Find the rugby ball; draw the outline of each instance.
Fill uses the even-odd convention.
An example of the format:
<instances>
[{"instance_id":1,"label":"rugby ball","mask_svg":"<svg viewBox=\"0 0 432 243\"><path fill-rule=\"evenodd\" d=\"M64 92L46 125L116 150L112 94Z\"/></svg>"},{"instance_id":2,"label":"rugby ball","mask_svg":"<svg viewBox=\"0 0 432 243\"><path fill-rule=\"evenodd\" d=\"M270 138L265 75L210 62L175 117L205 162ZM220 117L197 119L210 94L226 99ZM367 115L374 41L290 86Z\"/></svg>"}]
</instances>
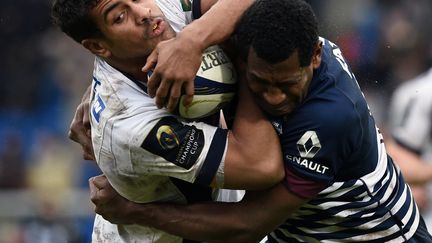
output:
<instances>
[{"instance_id":1,"label":"rugby ball","mask_svg":"<svg viewBox=\"0 0 432 243\"><path fill-rule=\"evenodd\" d=\"M180 116L187 119L197 119L209 116L217 112L232 100L235 94L237 85L237 77L233 63L219 46L215 45L208 48L203 52L201 65L196 75L194 82L194 96L190 105L186 106L183 105L183 95L180 99L177 111Z\"/></svg>"}]
</instances>

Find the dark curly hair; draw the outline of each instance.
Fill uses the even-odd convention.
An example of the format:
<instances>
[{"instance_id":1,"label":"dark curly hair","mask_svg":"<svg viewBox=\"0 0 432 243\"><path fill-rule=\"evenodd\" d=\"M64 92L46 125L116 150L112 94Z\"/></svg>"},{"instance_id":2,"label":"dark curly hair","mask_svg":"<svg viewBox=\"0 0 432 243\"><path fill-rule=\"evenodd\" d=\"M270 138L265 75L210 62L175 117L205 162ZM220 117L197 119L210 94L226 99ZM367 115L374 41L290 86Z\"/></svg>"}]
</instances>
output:
<instances>
[{"instance_id":1,"label":"dark curly hair","mask_svg":"<svg viewBox=\"0 0 432 243\"><path fill-rule=\"evenodd\" d=\"M103 36L100 30L94 20L90 17L90 12L97 4L99 0L54 0L51 13L54 24L60 27L61 30L73 39L79 43L84 39L94 37L98 37Z\"/></svg>"},{"instance_id":2,"label":"dark curly hair","mask_svg":"<svg viewBox=\"0 0 432 243\"><path fill-rule=\"evenodd\" d=\"M244 14L239 22L234 38L243 58L246 59L251 46L257 55L257 56L270 63L277 63L286 59L296 50L298 50L301 67L310 65L315 46L318 40L318 26L316 17L310 5L302 0L257 0Z\"/></svg>"}]
</instances>

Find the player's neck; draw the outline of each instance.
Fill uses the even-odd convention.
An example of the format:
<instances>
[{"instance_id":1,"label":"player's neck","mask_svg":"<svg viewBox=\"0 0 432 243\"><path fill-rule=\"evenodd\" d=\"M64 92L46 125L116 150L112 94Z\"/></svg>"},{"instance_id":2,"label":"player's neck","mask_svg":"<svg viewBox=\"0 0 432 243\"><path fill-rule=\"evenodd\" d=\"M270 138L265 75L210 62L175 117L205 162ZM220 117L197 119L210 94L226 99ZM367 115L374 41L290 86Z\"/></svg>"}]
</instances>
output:
<instances>
[{"instance_id":1,"label":"player's neck","mask_svg":"<svg viewBox=\"0 0 432 243\"><path fill-rule=\"evenodd\" d=\"M145 59L118 60L111 58L113 59L106 60L109 64L123 73L127 74L127 76L136 80L145 81L147 80L147 74L141 71L142 68L145 64Z\"/></svg>"}]
</instances>

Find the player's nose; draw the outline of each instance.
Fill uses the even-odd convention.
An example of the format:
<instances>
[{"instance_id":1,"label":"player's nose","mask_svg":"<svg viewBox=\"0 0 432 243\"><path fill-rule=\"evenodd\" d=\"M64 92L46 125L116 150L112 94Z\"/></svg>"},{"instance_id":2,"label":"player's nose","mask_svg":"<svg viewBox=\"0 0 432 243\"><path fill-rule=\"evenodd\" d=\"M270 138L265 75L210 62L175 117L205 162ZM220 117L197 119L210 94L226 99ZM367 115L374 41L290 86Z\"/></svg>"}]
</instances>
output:
<instances>
[{"instance_id":1,"label":"player's nose","mask_svg":"<svg viewBox=\"0 0 432 243\"><path fill-rule=\"evenodd\" d=\"M136 21L139 24L145 23L151 16L151 9L146 7L144 7L139 4L135 4L132 8L132 10L134 13Z\"/></svg>"},{"instance_id":2,"label":"player's nose","mask_svg":"<svg viewBox=\"0 0 432 243\"><path fill-rule=\"evenodd\" d=\"M263 97L266 102L271 105L278 105L282 103L286 98L286 94L280 89L276 87L272 86L268 88L267 89L263 94Z\"/></svg>"}]
</instances>

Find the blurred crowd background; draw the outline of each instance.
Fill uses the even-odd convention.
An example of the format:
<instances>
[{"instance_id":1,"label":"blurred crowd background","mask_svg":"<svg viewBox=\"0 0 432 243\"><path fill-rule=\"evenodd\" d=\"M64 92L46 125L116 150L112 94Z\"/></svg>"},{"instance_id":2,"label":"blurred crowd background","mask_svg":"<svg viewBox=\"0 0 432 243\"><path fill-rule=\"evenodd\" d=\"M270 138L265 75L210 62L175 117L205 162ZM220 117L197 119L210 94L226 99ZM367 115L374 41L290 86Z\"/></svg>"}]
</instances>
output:
<instances>
[{"instance_id":1,"label":"blurred crowd background","mask_svg":"<svg viewBox=\"0 0 432 243\"><path fill-rule=\"evenodd\" d=\"M93 57L52 25L50 17L51 0L2 0L0 4L0 93L0 243L7 242L90 242L93 214L88 192L87 179L100 173L94 162L82 160L79 146L68 140L67 135L69 125L83 92L90 82L92 74ZM432 15L432 0L383 0L379 1L331 0L324 1L310 0L320 22L320 34L339 45L352 68L367 99L379 126L385 131L387 124L389 98L398 85L426 71L432 65L432 29L429 22Z\"/></svg>"}]
</instances>

